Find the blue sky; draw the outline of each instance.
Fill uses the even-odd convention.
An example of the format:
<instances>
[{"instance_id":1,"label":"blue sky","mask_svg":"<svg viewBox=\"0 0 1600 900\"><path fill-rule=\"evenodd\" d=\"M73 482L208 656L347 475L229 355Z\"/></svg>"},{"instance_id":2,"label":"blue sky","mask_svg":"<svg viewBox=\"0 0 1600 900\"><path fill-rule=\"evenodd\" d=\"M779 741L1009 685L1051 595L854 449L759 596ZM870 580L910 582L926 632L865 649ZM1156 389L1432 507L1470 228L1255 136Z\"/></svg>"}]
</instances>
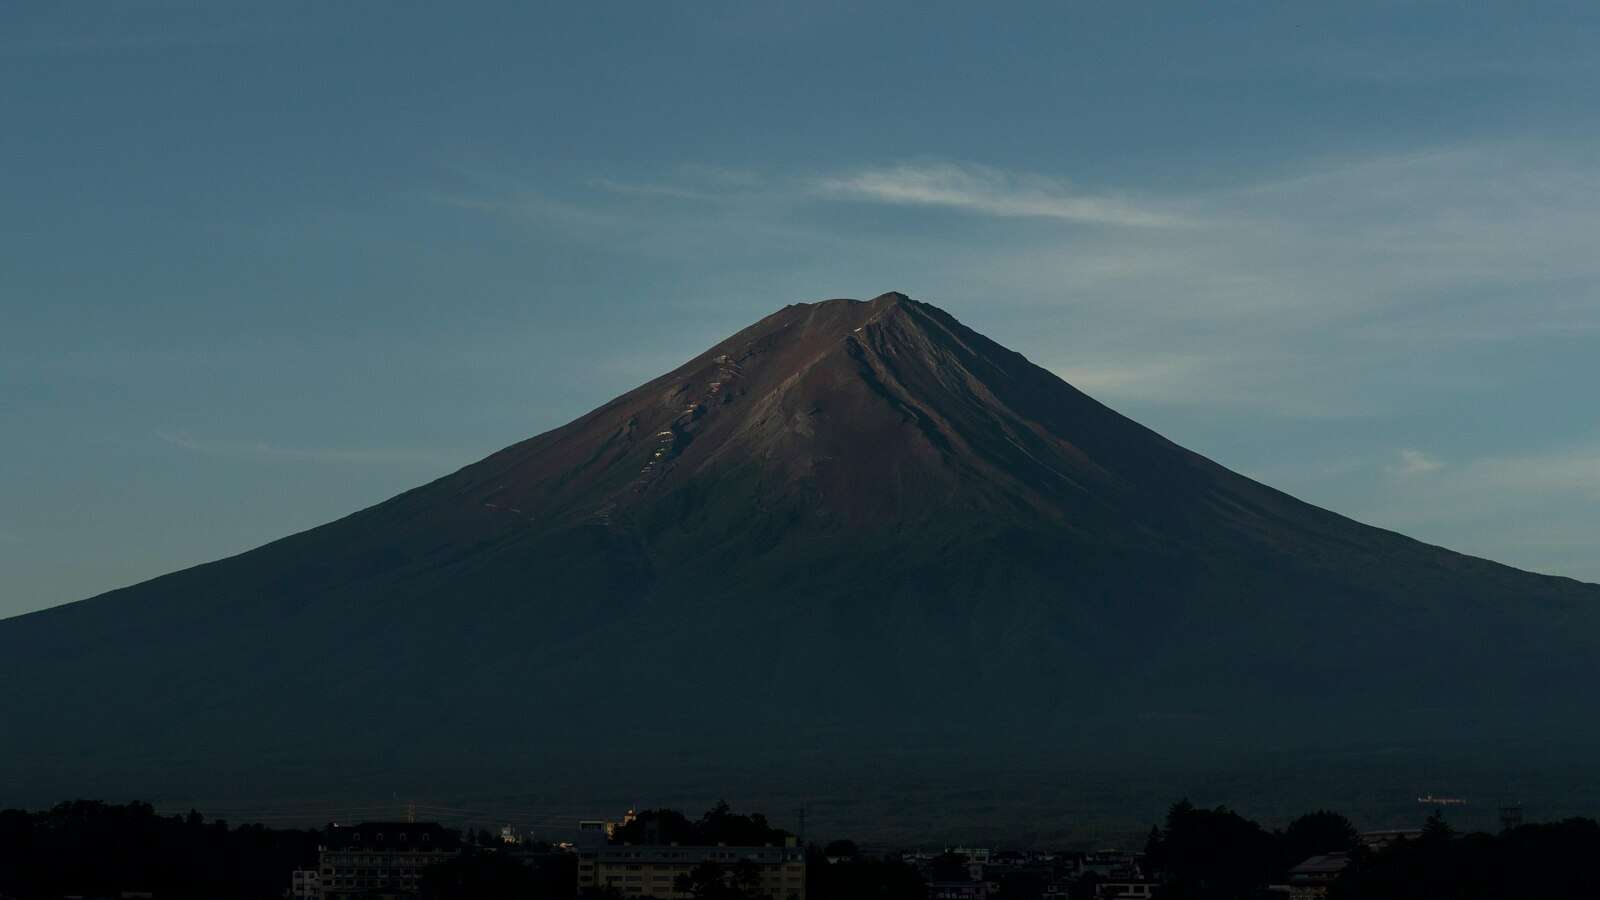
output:
<instances>
[{"instance_id":1,"label":"blue sky","mask_svg":"<svg viewBox=\"0 0 1600 900\"><path fill-rule=\"evenodd\" d=\"M239 551L373 503L587 411L787 302L901 290L930 301L1171 438L1252 476L1360 520L1534 570L1600 581L1600 95L1600 17L1592 4L717 4L22 3L0 7L0 616L58 604Z\"/></svg>"}]
</instances>

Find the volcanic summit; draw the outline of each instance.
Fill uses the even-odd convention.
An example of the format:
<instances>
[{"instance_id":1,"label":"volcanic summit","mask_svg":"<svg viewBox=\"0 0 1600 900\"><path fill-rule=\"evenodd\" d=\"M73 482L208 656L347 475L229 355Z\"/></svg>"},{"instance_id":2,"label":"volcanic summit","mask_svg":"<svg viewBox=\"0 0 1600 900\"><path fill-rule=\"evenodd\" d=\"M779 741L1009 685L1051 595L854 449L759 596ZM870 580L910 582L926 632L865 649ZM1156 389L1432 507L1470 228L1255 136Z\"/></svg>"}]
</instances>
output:
<instances>
[{"instance_id":1,"label":"volcanic summit","mask_svg":"<svg viewBox=\"0 0 1600 900\"><path fill-rule=\"evenodd\" d=\"M1160 746L1221 752L1442 738L1471 744L1511 731L1558 741L1593 740L1598 708L1585 689L1600 673L1600 587L1520 571L1360 524L1245 478L1125 418L935 307L896 294L786 306L674 370L572 421L378 505L254 550L69 605L0 621L0 783L14 796L101 784L150 791L276 790L310 777L359 780L379 771L432 771L436 783L479 789L485 755L507 753L524 772L565 761L694 760L707 767L894 755L912 769L933 756L977 769L1019 756L1066 759Z\"/></svg>"}]
</instances>

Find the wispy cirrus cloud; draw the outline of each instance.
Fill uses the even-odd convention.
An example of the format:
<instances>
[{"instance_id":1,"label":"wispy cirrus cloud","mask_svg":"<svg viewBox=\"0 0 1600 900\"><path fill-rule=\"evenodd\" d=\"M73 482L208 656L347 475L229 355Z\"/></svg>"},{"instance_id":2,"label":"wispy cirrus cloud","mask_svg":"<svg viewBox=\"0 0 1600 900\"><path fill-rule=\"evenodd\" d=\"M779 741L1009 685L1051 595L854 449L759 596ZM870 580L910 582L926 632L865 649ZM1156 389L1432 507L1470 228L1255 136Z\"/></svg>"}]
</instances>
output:
<instances>
[{"instance_id":1,"label":"wispy cirrus cloud","mask_svg":"<svg viewBox=\"0 0 1600 900\"><path fill-rule=\"evenodd\" d=\"M1409 448L1404 448L1397 451L1397 460L1386 469L1392 474L1401 477L1409 477L1427 475L1438 471L1444 466L1441 462L1420 450Z\"/></svg>"},{"instance_id":2,"label":"wispy cirrus cloud","mask_svg":"<svg viewBox=\"0 0 1600 900\"><path fill-rule=\"evenodd\" d=\"M1595 509L1600 497L1600 445L1592 441L1522 453L1483 455L1429 471L1425 477L1392 478L1373 485L1370 493L1339 491L1344 498L1342 511L1459 550L1537 571L1564 574L1600 583L1600 546L1595 537Z\"/></svg>"},{"instance_id":3,"label":"wispy cirrus cloud","mask_svg":"<svg viewBox=\"0 0 1600 900\"><path fill-rule=\"evenodd\" d=\"M1600 258L1590 245L1600 226L1600 176L1587 145L1483 142L1307 160L1233 183L1128 194L1062 177L957 161L899 160L820 173L775 173L688 164L641 176L587 179L587 193L555 195L519 179L474 179L478 189L445 201L460 207L589 229L608 249L679 262L717 253L719 272L746 267L769 281L830 287L865 277L864 293L936 284L941 300L1008 307L1031 322L1026 334L1000 336L1087 389L1105 391L1107 399L1306 411L1320 418L1397 406L1401 395L1371 389L1383 373L1408 365L1407 393L1477 389L1495 381L1492 371L1453 364L1465 347L1580 339L1600 334ZM906 214L867 221L838 213L844 203L871 203ZM927 224L916 212L932 208L972 213ZM1017 226L996 234L978 219L1013 219ZM1442 363L1418 369L1419 352Z\"/></svg>"},{"instance_id":4,"label":"wispy cirrus cloud","mask_svg":"<svg viewBox=\"0 0 1600 900\"><path fill-rule=\"evenodd\" d=\"M1527 495L1556 494L1582 499L1589 503L1600 500L1600 444L1534 454L1490 457L1479 460L1463 468L1457 488L1463 491L1476 491L1475 485L1486 485Z\"/></svg>"},{"instance_id":5,"label":"wispy cirrus cloud","mask_svg":"<svg viewBox=\"0 0 1600 900\"><path fill-rule=\"evenodd\" d=\"M837 196L892 205L940 207L986 216L1053 219L1091 225L1140 228L1179 226L1185 224L1184 218L1173 213L1143 206L1117 197L1083 192L1064 179L1029 173L1012 173L986 166L945 162L915 163L907 162L879 168L868 168L819 180L820 189Z\"/></svg>"}]
</instances>

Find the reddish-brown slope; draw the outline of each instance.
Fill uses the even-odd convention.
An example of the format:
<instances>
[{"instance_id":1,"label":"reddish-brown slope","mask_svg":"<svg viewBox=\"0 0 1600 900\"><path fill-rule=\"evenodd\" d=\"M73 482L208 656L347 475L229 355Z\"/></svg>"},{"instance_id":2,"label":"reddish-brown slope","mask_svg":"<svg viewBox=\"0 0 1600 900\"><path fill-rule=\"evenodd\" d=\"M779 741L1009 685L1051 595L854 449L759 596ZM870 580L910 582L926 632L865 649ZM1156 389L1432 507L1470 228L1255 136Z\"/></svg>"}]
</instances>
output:
<instances>
[{"instance_id":1,"label":"reddish-brown slope","mask_svg":"<svg viewBox=\"0 0 1600 900\"><path fill-rule=\"evenodd\" d=\"M1600 589L1453 554L1304 504L1173 445L930 306L891 295L787 306L671 372L571 422L366 511L232 558L54 610L0 622L0 683L30 686L0 695L0 782L72 784L89 770L152 782L223 777L173 760L187 755L262 772L349 773L372 762L349 743L381 745L387 762L472 780L476 747L508 748L530 766L565 754L689 753L701 761L960 748L980 768L1000 751L1086 755L1146 747L1252 747L1441 736L1472 743L1511 729L1564 740L1596 731L1585 684L1600 674Z\"/></svg>"}]
</instances>

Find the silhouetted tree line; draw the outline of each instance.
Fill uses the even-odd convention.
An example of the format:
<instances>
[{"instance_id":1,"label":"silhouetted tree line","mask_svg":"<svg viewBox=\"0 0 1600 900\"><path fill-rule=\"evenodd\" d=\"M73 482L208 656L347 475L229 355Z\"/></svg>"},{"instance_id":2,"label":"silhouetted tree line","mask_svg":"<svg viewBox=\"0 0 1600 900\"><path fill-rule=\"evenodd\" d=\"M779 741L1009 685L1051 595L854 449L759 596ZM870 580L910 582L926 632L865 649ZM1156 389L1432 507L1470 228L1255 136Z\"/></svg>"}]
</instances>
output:
<instances>
[{"instance_id":1,"label":"silhouetted tree line","mask_svg":"<svg viewBox=\"0 0 1600 900\"><path fill-rule=\"evenodd\" d=\"M770 826L764 814L756 813L746 815L734 813L726 802L721 802L692 822L680 811L664 808L639 811L633 820L618 826L613 832L610 842L618 844L661 845L670 844L712 846L720 843L735 846L783 845L790 832Z\"/></svg>"},{"instance_id":2,"label":"silhouetted tree line","mask_svg":"<svg viewBox=\"0 0 1600 900\"><path fill-rule=\"evenodd\" d=\"M1267 897L1267 885L1284 882L1287 871L1314 855L1347 852L1350 864L1329 888L1329 900L1498 900L1521 897L1561 900L1600 897L1600 826L1594 820L1577 818L1557 823L1524 825L1495 835L1479 833L1458 836L1437 812L1429 818L1417 839L1400 841L1378 852L1364 847L1350 822L1337 813L1322 810L1297 818L1285 830L1272 832L1226 808L1200 809L1185 800L1170 808L1164 827L1152 828L1145 858L1154 876L1163 883L1157 895L1162 900L1250 900Z\"/></svg>"},{"instance_id":3,"label":"silhouetted tree line","mask_svg":"<svg viewBox=\"0 0 1600 900\"><path fill-rule=\"evenodd\" d=\"M273 829L258 825L231 827L223 820L206 821L198 812L161 817L149 804L135 802L123 805L79 800L37 812L12 809L0 811L0 900L58 900L63 896L116 897L127 891L147 892L162 900L282 900L293 870L318 867L321 831ZM510 850L486 830L464 834L463 855L425 869L419 883L425 900L569 900L576 889L576 861L570 854L549 852L548 844Z\"/></svg>"},{"instance_id":4,"label":"silhouetted tree line","mask_svg":"<svg viewBox=\"0 0 1600 900\"><path fill-rule=\"evenodd\" d=\"M1272 832L1226 808L1200 809L1185 800L1170 807L1164 828L1153 828L1146 847L1146 864L1164 884L1160 896L1177 900L1229 900L1254 897L1259 890L1280 879L1287 870L1312 855L1352 851L1360 844L1356 830L1342 815L1322 810L1294 820L1284 832Z\"/></svg>"},{"instance_id":5,"label":"silhouetted tree line","mask_svg":"<svg viewBox=\"0 0 1600 900\"><path fill-rule=\"evenodd\" d=\"M1589 818L1572 818L1559 822L1522 825L1494 835L1479 833L1457 835L1439 818L1434 818L1418 839L1404 842L1374 854L1358 854L1350 869L1332 887L1329 900L1397 900L1415 898L1437 898L1441 900L1499 900L1503 898L1538 898L1544 900L1600 897L1600 824Z\"/></svg>"},{"instance_id":6,"label":"silhouetted tree line","mask_svg":"<svg viewBox=\"0 0 1600 900\"><path fill-rule=\"evenodd\" d=\"M0 895L26 900L74 895L115 897L122 891L149 891L162 898L281 898L292 869L316 866L319 832L271 829L256 824L232 828L223 820L206 821L197 811L184 816L160 816L146 803L119 805L79 800L60 804L41 813L11 809L0 811Z\"/></svg>"},{"instance_id":7,"label":"silhouetted tree line","mask_svg":"<svg viewBox=\"0 0 1600 900\"><path fill-rule=\"evenodd\" d=\"M1183 800L1170 808L1163 825L1151 829L1145 863L1159 882L1161 900L1254 900L1309 856L1345 851L1352 862L1330 888L1330 900L1493 900L1516 897L1565 900L1600 896L1600 824L1585 818L1521 826L1497 834L1457 834L1438 813L1431 817L1418 837L1375 852L1364 848L1348 819L1325 810L1302 816L1280 831L1270 831L1224 807L1203 810ZM316 867L321 832L207 821L197 812L162 817L149 805L75 801L38 812L0 810L0 899L37 900L73 895L114 897L124 891L148 891L162 900L223 897L256 900L282 897L291 869ZM573 896L577 862L571 854L507 849L485 831L466 835L462 856L426 869L420 883L424 900L549 900ZM927 884L916 868L896 858L864 856L851 841L806 848L807 894L828 900L926 900ZM649 810L617 831L617 839L640 843L759 845L781 843L788 833L771 827L761 815L737 815L722 803L694 822L674 810ZM676 887L702 900L756 900L761 897L759 872L751 864L706 862L680 878ZM929 866L934 878L965 879L965 861L952 855ZM1007 895L1026 900L1044 885L1007 884ZM1093 897L1093 876L1075 884L1073 897ZM616 896L604 890L588 894L596 899Z\"/></svg>"}]
</instances>

